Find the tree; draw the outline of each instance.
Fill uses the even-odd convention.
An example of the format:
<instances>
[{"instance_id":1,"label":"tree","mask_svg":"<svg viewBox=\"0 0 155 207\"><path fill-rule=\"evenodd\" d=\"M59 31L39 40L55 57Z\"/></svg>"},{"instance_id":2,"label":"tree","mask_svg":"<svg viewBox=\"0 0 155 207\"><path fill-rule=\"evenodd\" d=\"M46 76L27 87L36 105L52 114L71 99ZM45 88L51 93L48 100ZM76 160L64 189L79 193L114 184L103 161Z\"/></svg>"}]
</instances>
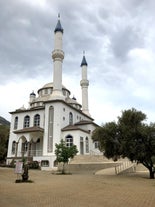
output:
<instances>
[{"instance_id":1,"label":"tree","mask_svg":"<svg viewBox=\"0 0 155 207\"><path fill-rule=\"evenodd\" d=\"M104 155L108 158L113 158L114 161L121 157L125 158L126 156L130 161L135 161L144 165L148 169L150 174L150 178L154 178L154 166L153 166L155 158L155 124L145 124L144 122L146 119L146 115L140 111L135 110L137 109L132 108L132 109L122 111L121 117L118 117L118 122L111 122L107 123L96 129L93 133L93 141L99 141L100 150L104 152Z\"/></svg>"},{"instance_id":2,"label":"tree","mask_svg":"<svg viewBox=\"0 0 155 207\"><path fill-rule=\"evenodd\" d=\"M9 136L9 126L1 125L0 126L0 162L5 161L5 160L7 153L8 142Z\"/></svg>"},{"instance_id":3,"label":"tree","mask_svg":"<svg viewBox=\"0 0 155 207\"><path fill-rule=\"evenodd\" d=\"M76 145L73 145L69 147L67 147L65 141L61 139L60 143L59 144L55 144L56 150L55 149L56 160L58 163L62 163L63 164L62 173L63 175L65 172L65 166L66 162L68 164L70 158L73 158L78 152Z\"/></svg>"}]
</instances>

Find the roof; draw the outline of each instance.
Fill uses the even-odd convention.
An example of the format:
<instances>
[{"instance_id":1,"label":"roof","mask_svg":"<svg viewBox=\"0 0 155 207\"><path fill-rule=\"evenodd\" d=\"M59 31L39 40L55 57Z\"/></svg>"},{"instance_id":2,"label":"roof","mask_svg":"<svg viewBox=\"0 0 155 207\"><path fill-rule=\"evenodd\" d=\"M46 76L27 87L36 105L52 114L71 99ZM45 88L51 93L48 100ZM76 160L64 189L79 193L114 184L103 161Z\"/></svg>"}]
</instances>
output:
<instances>
[{"instance_id":1,"label":"roof","mask_svg":"<svg viewBox=\"0 0 155 207\"><path fill-rule=\"evenodd\" d=\"M81 67L85 65L86 67L88 65L86 59L84 55L81 63Z\"/></svg>"},{"instance_id":2,"label":"roof","mask_svg":"<svg viewBox=\"0 0 155 207\"><path fill-rule=\"evenodd\" d=\"M58 20L56 27L54 31L55 33L58 32L58 31L63 33L63 29L61 25L60 20Z\"/></svg>"},{"instance_id":3,"label":"roof","mask_svg":"<svg viewBox=\"0 0 155 207\"><path fill-rule=\"evenodd\" d=\"M62 102L73 109L77 111L86 117L87 117L93 121L94 119L88 115L84 113L83 113L81 109L76 109L78 108L74 107L70 104L63 100L59 99L54 99L56 100L49 100L45 101L46 103L51 102ZM93 123L93 122L92 121L92 123Z\"/></svg>"},{"instance_id":4,"label":"roof","mask_svg":"<svg viewBox=\"0 0 155 207\"><path fill-rule=\"evenodd\" d=\"M82 120L74 124L77 125L81 125L92 124L96 126L99 126L97 124L92 121L86 120Z\"/></svg>"},{"instance_id":5,"label":"roof","mask_svg":"<svg viewBox=\"0 0 155 207\"><path fill-rule=\"evenodd\" d=\"M36 132L44 132L44 129L40 127L38 127L34 126L36 127L22 128L24 129L14 131L15 134L23 133Z\"/></svg>"},{"instance_id":6,"label":"roof","mask_svg":"<svg viewBox=\"0 0 155 207\"><path fill-rule=\"evenodd\" d=\"M86 133L90 133L90 131L89 130L85 130L78 127L74 125L69 125L67 126L63 128L62 127L62 131L69 131L74 130L78 130L82 131Z\"/></svg>"},{"instance_id":7,"label":"roof","mask_svg":"<svg viewBox=\"0 0 155 207\"><path fill-rule=\"evenodd\" d=\"M45 108L44 106L38 106L38 107L26 109L17 109L14 111L8 113L13 114L14 114L26 112L33 111L46 109Z\"/></svg>"},{"instance_id":8,"label":"roof","mask_svg":"<svg viewBox=\"0 0 155 207\"><path fill-rule=\"evenodd\" d=\"M37 95L34 93L34 90L31 94L30 92L30 95L35 96Z\"/></svg>"},{"instance_id":9,"label":"roof","mask_svg":"<svg viewBox=\"0 0 155 207\"><path fill-rule=\"evenodd\" d=\"M68 98L67 97L66 102L70 104L75 104L80 106L81 107L82 107L80 103L77 102L75 98Z\"/></svg>"}]
</instances>

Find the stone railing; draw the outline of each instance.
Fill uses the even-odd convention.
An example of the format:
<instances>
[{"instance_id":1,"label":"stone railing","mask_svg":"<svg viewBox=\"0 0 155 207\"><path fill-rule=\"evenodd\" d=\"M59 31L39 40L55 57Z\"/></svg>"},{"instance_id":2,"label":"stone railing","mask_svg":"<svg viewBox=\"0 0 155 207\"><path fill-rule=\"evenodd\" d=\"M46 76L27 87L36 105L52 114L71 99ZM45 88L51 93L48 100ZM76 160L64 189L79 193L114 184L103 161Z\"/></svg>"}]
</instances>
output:
<instances>
[{"instance_id":1,"label":"stone railing","mask_svg":"<svg viewBox=\"0 0 155 207\"><path fill-rule=\"evenodd\" d=\"M115 166L115 174L119 174L124 172L128 172L126 171L131 172L135 172L136 170L136 163L134 163L128 160L127 160L125 161L124 161L119 164Z\"/></svg>"},{"instance_id":2,"label":"stone railing","mask_svg":"<svg viewBox=\"0 0 155 207\"><path fill-rule=\"evenodd\" d=\"M35 157L40 156L42 156L43 153L42 150L30 150L26 152L25 151L21 151L20 153L21 157L28 157L26 156L30 157L37 156Z\"/></svg>"}]
</instances>

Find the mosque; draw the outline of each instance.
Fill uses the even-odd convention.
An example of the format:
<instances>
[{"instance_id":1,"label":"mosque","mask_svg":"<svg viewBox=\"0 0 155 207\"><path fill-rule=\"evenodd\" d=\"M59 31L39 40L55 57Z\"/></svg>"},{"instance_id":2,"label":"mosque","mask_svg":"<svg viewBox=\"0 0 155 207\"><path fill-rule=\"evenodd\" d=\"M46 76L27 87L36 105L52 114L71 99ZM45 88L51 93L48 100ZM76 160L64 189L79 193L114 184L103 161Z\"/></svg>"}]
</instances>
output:
<instances>
[{"instance_id":1,"label":"mosque","mask_svg":"<svg viewBox=\"0 0 155 207\"><path fill-rule=\"evenodd\" d=\"M93 131L97 126L94 121L89 112L88 105L88 90L89 82L87 79L87 67L88 65L84 54L81 63L81 79L80 83L82 94L82 105L78 103L75 97L71 98L70 95L70 90L65 87L62 83L62 67L64 56L62 45L63 31L59 16L54 32L54 49L52 53L53 65L53 82L48 83L38 90L37 96L33 91L30 95L29 100L29 106L27 109L23 107L10 113L12 117L11 120L10 134L9 141L7 159L7 165L13 160L20 160L24 157L28 160L38 161L40 164L42 169L50 169L56 166L55 158L56 160L55 151L55 144L60 142L61 139L65 140L67 146L77 145L78 155L89 155L98 150L98 143L94 142L91 137Z\"/></svg>"}]
</instances>

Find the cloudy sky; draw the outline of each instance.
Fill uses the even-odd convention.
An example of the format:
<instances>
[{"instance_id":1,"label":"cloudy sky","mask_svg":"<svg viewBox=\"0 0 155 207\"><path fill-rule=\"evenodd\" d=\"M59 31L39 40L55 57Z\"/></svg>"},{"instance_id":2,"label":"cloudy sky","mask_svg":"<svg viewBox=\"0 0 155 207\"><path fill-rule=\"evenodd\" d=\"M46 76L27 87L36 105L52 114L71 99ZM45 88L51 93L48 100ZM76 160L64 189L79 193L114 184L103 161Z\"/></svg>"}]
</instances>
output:
<instances>
[{"instance_id":1,"label":"cloudy sky","mask_svg":"<svg viewBox=\"0 0 155 207\"><path fill-rule=\"evenodd\" d=\"M65 53L65 58L63 64L63 83L67 88L71 90L71 97L74 95L81 104L81 89L80 87L81 73L80 65L84 49L86 58L88 63L89 95L89 109L92 116L98 124L116 120L122 110L129 109L133 107L144 112L148 118L148 122L155 122L155 36L155 0L50 0L0 0L0 97L0 115L10 121L11 116L8 111L12 111L23 106L28 107L29 95L34 89L34 93L45 84L53 80L52 76L53 64L51 57L51 53L53 49L54 37L54 31L57 21L58 12L61 16L61 23L64 29L63 42L63 49Z\"/></svg>"}]
</instances>

